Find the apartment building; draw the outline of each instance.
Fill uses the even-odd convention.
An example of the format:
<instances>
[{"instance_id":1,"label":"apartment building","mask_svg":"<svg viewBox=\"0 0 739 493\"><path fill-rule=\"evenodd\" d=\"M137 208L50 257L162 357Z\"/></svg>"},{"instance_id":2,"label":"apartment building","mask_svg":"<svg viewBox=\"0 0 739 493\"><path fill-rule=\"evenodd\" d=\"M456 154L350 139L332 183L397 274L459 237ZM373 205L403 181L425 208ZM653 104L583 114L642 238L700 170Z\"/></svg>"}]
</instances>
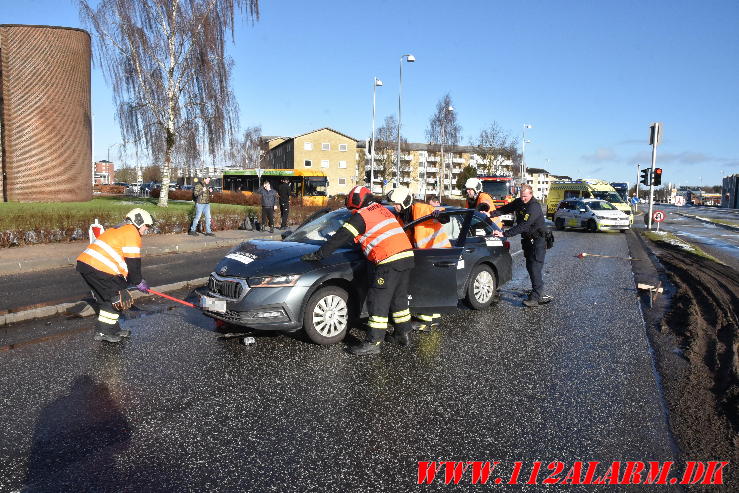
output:
<instances>
[{"instance_id":1,"label":"apartment building","mask_svg":"<svg viewBox=\"0 0 739 493\"><path fill-rule=\"evenodd\" d=\"M526 173L527 183L532 186L532 190L534 197L538 200L542 200L546 198L550 189L550 185L553 180L553 176L546 170L537 168L527 168Z\"/></svg>"},{"instance_id":2,"label":"apartment building","mask_svg":"<svg viewBox=\"0 0 739 493\"><path fill-rule=\"evenodd\" d=\"M441 147L435 144L415 143L406 143L401 147L400 162L400 184L407 187L415 196L440 195L462 198L461 192L456 185L459 175L466 166L471 166L479 169L490 168L490 174L505 176L513 176L516 167L512 161L499 158L490 166L483 166L484 157L479 154L479 148L472 146L459 146L445 147L442 160ZM378 150L375 155L374 174L371 169L371 157L367 150L366 142L362 141L357 144L360 152L360 168L364 170L365 183L373 181L371 189L376 194L384 193L393 183L395 165L395 151L381 151L383 146L377 145Z\"/></svg>"},{"instance_id":3,"label":"apartment building","mask_svg":"<svg viewBox=\"0 0 739 493\"><path fill-rule=\"evenodd\" d=\"M111 184L115 182L115 167L114 163L107 160L101 160L93 164L94 184L96 185Z\"/></svg>"},{"instance_id":4,"label":"apartment building","mask_svg":"<svg viewBox=\"0 0 739 493\"><path fill-rule=\"evenodd\" d=\"M284 169L311 170L323 173L328 179L327 195L331 196L345 194L358 183L363 184L364 180L359 180L359 172L357 150L357 140L330 128L326 127L293 137L281 137L268 140L268 153L265 167L273 169Z\"/></svg>"}]
</instances>

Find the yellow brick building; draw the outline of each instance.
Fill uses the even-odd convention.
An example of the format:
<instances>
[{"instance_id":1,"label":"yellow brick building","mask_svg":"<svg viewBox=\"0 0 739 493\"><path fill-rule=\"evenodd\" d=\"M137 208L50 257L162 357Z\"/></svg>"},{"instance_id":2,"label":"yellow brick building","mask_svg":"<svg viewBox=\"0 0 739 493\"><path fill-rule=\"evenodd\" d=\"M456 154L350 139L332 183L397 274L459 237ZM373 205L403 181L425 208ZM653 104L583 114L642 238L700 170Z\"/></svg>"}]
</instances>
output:
<instances>
[{"instance_id":1,"label":"yellow brick building","mask_svg":"<svg viewBox=\"0 0 739 493\"><path fill-rule=\"evenodd\" d=\"M326 127L280 141L275 139L270 141L267 167L275 169L311 170L324 173L328 180L327 195L332 196L340 194L345 194L358 183L364 185L364 178L359 172L357 154L357 140L335 130Z\"/></svg>"}]
</instances>

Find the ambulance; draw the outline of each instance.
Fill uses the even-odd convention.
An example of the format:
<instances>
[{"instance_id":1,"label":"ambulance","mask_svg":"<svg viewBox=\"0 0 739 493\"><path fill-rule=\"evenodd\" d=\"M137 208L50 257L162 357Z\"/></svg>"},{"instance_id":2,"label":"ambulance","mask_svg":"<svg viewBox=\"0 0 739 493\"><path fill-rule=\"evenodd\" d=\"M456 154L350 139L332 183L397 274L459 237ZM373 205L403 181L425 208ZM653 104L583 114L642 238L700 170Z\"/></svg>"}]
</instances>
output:
<instances>
[{"instance_id":1,"label":"ambulance","mask_svg":"<svg viewBox=\"0 0 739 493\"><path fill-rule=\"evenodd\" d=\"M556 181L552 182L550 186L550 190L546 200L547 208L546 214L549 219L553 219L554 215L557 210L560 203L564 200L572 198L581 198L585 199L590 198L605 200L609 202L629 216L629 224L633 224L633 217L630 205L624 200L608 182L597 179L576 179L578 180Z\"/></svg>"}]
</instances>

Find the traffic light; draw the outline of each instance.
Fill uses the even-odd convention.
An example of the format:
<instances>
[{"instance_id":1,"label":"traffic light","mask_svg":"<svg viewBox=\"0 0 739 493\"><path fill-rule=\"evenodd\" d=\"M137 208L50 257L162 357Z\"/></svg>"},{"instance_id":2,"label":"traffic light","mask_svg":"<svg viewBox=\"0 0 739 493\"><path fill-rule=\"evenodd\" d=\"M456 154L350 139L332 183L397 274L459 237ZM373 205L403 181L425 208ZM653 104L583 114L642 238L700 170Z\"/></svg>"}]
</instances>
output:
<instances>
[{"instance_id":1,"label":"traffic light","mask_svg":"<svg viewBox=\"0 0 739 493\"><path fill-rule=\"evenodd\" d=\"M646 186L649 186L650 184L651 170L648 168L644 168L646 169L641 170L641 178L640 183Z\"/></svg>"},{"instance_id":2,"label":"traffic light","mask_svg":"<svg viewBox=\"0 0 739 493\"><path fill-rule=\"evenodd\" d=\"M652 181L653 186L657 186L661 185L662 173L662 169L660 168L655 168L654 171Z\"/></svg>"}]
</instances>

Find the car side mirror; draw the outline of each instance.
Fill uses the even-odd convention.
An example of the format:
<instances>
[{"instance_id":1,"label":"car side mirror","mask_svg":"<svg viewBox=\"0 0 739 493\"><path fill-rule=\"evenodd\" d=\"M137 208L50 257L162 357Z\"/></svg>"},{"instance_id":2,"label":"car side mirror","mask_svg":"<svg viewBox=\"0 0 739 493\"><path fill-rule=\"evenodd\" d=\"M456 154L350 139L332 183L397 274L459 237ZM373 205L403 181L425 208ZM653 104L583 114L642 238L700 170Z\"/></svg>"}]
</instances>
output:
<instances>
[{"instance_id":1,"label":"car side mirror","mask_svg":"<svg viewBox=\"0 0 739 493\"><path fill-rule=\"evenodd\" d=\"M282 231L281 236L280 234L282 241L294 232L292 230L288 230L283 232Z\"/></svg>"}]
</instances>

